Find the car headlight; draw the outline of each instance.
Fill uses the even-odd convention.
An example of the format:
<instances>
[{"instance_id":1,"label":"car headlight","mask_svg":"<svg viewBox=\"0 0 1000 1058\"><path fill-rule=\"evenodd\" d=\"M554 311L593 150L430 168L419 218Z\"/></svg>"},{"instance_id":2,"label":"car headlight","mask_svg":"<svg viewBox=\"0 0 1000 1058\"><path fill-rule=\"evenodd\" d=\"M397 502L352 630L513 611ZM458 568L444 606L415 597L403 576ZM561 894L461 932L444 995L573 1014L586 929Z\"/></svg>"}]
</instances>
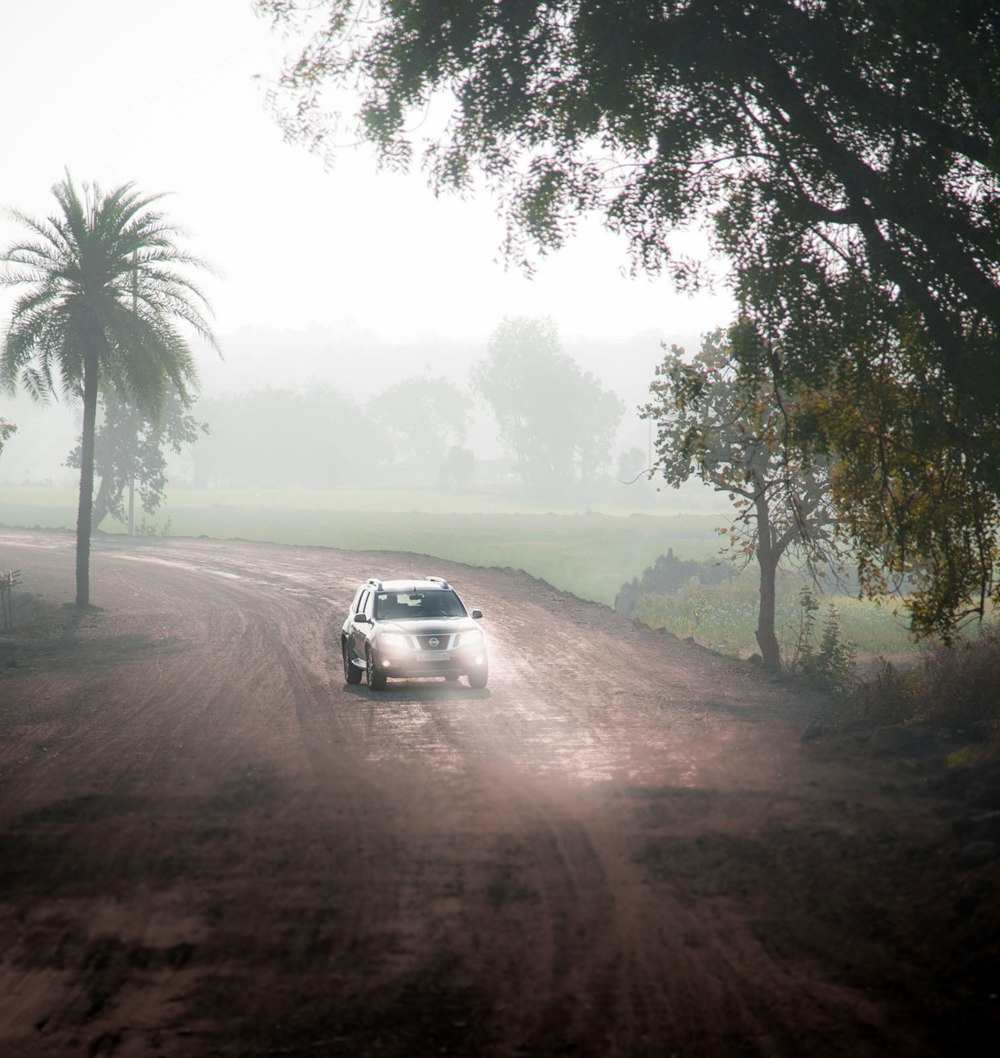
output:
<instances>
[{"instance_id":1,"label":"car headlight","mask_svg":"<svg viewBox=\"0 0 1000 1058\"><path fill-rule=\"evenodd\" d=\"M378 639L378 644L381 648L391 650L402 650L410 648L406 636L398 633L383 633Z\"/></svg>"},{"instance_id":2,"label":"car headlight","mask_svg":"<svg viewBox=\"0 0 1000 1058\"><path fill-rule=\"evenodd\" d=\"M461 633L456 638L455 646L470 647L477 646L481 646L484 640L483 634L479 629Z\"/></svg>"}]
</instances>

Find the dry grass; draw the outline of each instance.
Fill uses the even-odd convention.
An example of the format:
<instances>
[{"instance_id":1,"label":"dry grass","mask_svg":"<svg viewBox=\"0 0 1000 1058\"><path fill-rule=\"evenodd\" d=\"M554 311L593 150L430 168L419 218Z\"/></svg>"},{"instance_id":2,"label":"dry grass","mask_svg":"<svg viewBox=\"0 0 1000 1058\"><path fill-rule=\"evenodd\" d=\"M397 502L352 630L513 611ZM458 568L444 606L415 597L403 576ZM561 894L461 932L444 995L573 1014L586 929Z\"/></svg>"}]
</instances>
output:
<instances>
[{"instance_id":1,"label":"dry grass","mask_svg":"<svg viewBox=\"0 0 1000 1058\"><path fill-rule=\"evenodd\" d=\"M938 644L928 647L914 665L903 670L885 662L880 670L864 681L862 691L866 709L873 717L890 722L902 722L913 720L943 723L956 727L992 727L1000 724L1000 629L990 628L975 638L948 646Z\"/></svg>"}]
</instances>

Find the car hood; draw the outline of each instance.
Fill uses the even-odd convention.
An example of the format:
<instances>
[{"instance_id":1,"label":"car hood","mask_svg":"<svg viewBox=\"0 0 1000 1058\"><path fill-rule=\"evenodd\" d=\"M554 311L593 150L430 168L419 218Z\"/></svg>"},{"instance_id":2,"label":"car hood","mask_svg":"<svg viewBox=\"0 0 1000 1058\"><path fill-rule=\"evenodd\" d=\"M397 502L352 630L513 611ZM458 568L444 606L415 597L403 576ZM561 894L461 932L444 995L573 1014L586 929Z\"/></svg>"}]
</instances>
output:
<instances>
[{"instance_id":1,"label":"car hood","mask_svg":"<svg viewBox=\"0 0 1000 1058\"><path fill-rule=\"evenodd\" d=\"M478 622L467 618L403 620L380 622L380 627L383 631L399 633L406 635L435 635L442 636L479 629Z\"/></svg>"}]
</instances>

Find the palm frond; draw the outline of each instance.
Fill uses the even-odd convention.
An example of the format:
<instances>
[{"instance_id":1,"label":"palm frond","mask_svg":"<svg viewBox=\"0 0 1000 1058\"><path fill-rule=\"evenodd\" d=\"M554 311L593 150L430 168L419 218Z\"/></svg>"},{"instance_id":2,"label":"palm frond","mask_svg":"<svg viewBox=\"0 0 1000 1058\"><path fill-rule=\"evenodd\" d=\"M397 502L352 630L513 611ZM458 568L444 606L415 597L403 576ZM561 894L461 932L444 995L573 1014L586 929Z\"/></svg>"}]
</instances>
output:
<instances>
[{"instance_id":1,"label":"palm frond","mask_svg":"<svg viewBox=\"0 0 1000 1058\"><path fill-rule=\"evenodd\" d=\"M0 254L0 262L12 266L0 275L1 283L24 290L14 306L0 361L0 380L9 387L19 379L31 393L53 392L57 373L61 390L73 398L81 392L86 355L97 357L101 388L119 388L144 408L160 404L167 388L185 395L197 382L190 347L174 323L182 323L217 348L210 321L210 302L187 272L211 271L203 260L176 245L181 230L171 223L157 205L164 195L142 193L130 182L104 192L96 182L77 187L69 173L52 189L59 209L42 220L11 211L28 235Z\"/></svg>"}]
</instances>

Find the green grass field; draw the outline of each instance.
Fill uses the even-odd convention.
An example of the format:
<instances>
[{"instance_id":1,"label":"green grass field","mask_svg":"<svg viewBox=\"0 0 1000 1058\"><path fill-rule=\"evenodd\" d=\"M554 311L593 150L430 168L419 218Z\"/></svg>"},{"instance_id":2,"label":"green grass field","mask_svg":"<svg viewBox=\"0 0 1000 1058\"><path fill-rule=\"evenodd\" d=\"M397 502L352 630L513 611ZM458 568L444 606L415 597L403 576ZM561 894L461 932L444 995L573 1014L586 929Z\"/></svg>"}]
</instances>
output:
<instances>
[{"instance_id":1,"label":"green grass field","mask_svg":"<svg viewBox=\"0 0 1000 1058\"><path fill-rule=\"evenodd\" d=\"M719 515L578 512L552 509L497 495L464 495L427 491L184 490L172 490L164 507L144 525L137 514L138 527L175 536L209 536L350 549L415 552L474 565L519 568L585 598L612 604L621 584L637 576L669 548L683 558L708 559L717 547L714 531ZM76 521L76 496L71 488L0 486L0 525L71 529ZM105 521L105 531L124 531L123 527Z\"/></svg>"},{"instance_id":2,"label":"green grass field","mask_svg":"<svg viewBox=\"0 0 1000 1058\"><path fill-rule=\"evenodd\" d=\"M297 490L170 490L167 503L153 519L137 520L139 531L185 537L237 538L286 544L326 546L354 550L406 551L474 565L518 568L582 597L610 605L623 584L639 576L671 547L679 559L716 559L721 540L715 530L726 521L723 513L651 513L612 507L583 513L496 494L459 495L425 490L351 490L324 492ZM639 616L650 623L732 655L747 655L755 650L753 631L756 626L756 582L748 575L714 589L693 587L673 596L648 597ZM0 526L72 528L77 517L74 489L37 486L0 486ZM865 654L899 653L914 650L900 618L869 603L841 597L835 598L845 634ZM780 599L778 617L786 642L793 637L797 619L797 584L788 585ZM104 531L123 532L125 527L105 522Z\"/></svg>"}]
</instances>

